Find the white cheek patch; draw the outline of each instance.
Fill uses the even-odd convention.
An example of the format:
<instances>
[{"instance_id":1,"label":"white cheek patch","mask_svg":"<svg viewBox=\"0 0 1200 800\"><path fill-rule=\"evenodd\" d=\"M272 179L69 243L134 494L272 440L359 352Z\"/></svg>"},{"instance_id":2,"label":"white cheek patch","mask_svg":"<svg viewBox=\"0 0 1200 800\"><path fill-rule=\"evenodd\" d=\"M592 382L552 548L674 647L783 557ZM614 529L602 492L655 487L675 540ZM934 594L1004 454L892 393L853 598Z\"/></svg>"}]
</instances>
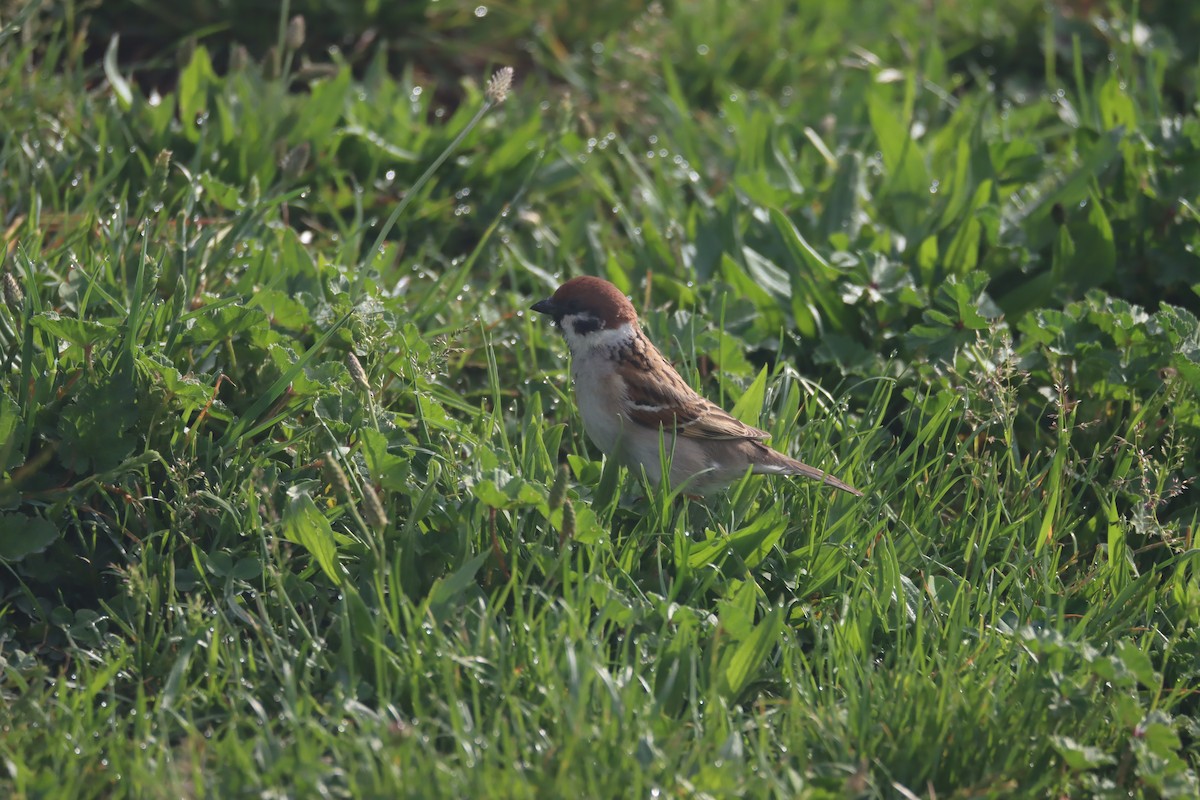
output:
<instances>
[{"instance_id":1,"label":"white cheek patch","mask_svg":"<svg viewBox=\"0 0 1200 800\"><path fill-rule=\"evenodd\" d=\"M618 348L628 343L636 334L631 323L623 323L615 328L605 329L597 318L589 314L574 314L563 317L561 325L564 336L572 352L577 356L590 352Z\"/></svg>"}]
</instances>

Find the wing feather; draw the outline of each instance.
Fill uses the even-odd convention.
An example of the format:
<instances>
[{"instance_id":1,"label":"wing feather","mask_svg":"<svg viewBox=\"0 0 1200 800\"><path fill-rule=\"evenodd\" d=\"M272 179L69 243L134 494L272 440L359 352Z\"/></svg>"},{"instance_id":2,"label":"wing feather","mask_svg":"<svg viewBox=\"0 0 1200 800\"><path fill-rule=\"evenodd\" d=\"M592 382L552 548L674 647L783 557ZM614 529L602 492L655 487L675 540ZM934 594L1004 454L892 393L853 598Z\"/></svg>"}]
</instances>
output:
<instances>
[{"instance_id":1,"label":"wing feather","mask_svg":"<svg viewBox=\"0 0 1200 800\"><path fill-rule=\"evenodd\" d=\"M624 383L627 402L627 414L631 421L647 427L664 429L689 438L720 440L762 440L768 438L768 433L738 420L694 391L656 349L651 346L638 353L640 357L618 367L618 371ZM655 381L646 380L653 374Z\"/></svg>"}]
</instances>

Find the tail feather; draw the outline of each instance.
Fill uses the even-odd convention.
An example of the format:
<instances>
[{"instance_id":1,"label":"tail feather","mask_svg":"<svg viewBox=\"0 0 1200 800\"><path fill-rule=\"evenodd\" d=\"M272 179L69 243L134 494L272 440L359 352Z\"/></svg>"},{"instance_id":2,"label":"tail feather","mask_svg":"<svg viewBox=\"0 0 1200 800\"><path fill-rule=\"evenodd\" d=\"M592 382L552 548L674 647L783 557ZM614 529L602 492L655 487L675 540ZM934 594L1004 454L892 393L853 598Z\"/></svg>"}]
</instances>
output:
<instances>
[{"instance_id":1,"label":"tail feather","mask_svg":"<svg viewBox=\"0 0 1200 800\"><path fill-rule=\"evenodd\" d=\"M837 478L819 469L783 455L776 453L779 457L778 463L767 463L756 465L755 473L765 474L797 475L820 481L827 485L852 494L856 496L863 496L862 492Z\"/></svg>"}]
</instances>

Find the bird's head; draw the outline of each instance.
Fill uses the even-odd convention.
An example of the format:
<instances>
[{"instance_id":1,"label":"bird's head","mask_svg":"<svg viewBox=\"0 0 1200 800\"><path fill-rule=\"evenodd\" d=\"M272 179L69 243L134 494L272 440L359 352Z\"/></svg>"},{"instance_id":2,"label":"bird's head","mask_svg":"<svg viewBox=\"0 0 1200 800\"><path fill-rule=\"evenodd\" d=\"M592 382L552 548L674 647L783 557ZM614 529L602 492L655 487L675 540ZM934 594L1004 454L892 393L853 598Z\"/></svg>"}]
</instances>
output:
<instances>
[{"instance_id":1,"label":"bird's head","mask_svg":"<svg viewBox=\"0 0 1200 800\"><path fill-rule=\"evenodd\" d=\"M599 346L613 344L630 336L636 328L637 314L631 302L615 285L603 279L582 275L565 282L548 298L539 301L532 306L532 310L550 317L558 324L572 352L577 355Z\"/></svg>"}]
</instances>

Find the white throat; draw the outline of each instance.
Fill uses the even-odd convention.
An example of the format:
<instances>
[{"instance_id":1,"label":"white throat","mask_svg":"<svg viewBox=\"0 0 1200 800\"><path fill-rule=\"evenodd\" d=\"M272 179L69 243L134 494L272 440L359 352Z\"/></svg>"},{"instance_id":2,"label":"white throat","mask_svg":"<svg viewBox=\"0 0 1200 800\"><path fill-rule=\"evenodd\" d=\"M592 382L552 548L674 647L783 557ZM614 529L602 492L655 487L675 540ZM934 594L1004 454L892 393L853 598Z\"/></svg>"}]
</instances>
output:
<instances>
[{"instance_id":1,"label":"white throat","mask_svg":"<svg viewBox=\"0 0 1200 800\"><path fill-rule=\"evenodd\" d=\"M596 328L595 318L585 314L576 314L563 317L561 323L562 333L574 358L585 358L591 355L603 352L610 352L627 344L638 335L633 323L627 322L611 329Z\"/></svg>"}]
</instances>

